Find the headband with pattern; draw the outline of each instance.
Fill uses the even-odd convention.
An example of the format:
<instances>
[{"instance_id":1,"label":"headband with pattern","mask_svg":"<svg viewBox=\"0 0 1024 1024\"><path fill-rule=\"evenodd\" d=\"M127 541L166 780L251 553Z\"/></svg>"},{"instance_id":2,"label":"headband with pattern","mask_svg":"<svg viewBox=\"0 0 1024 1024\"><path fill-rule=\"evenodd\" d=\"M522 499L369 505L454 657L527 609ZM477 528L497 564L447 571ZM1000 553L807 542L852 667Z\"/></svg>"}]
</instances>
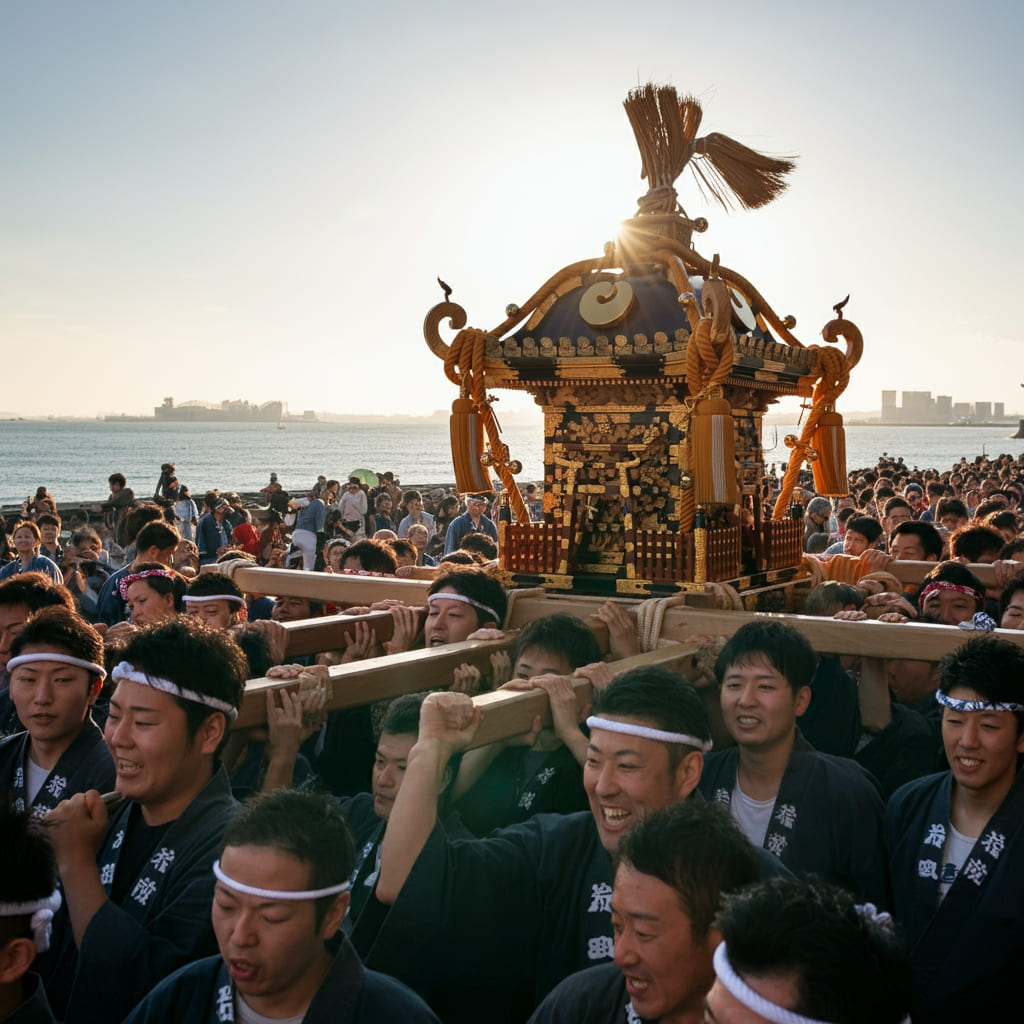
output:
<instances>
[{"instance_id":1,"label":"headband with pattern","mask_svg":"<svg viewBox=\"0 0 1024 1024\"><path fill-rule=\"evenodd\" d=\"M130 574L124 577L118 582L118 586L122 599L127 599L127 590L131 584L139 580L149 577L163 577L173 582L177 579L177 575L173 571L162 569L149 569L136 573Z\"/></svg>"},{"instance_id":2,"label":"headband with pattern","mask_svg":"<svg viewBox=\"0 0 1024 1024\"><path fill-rule=\"evenodd\" d=\"M940 691L936 691L936 699L939 704L954 711L969 712L999 712L1004 711L1020 713L1024 712L1024 704L1012 702L1003 702L983 700L974 701L955 699Z\"/></svg>"}]
</instances>

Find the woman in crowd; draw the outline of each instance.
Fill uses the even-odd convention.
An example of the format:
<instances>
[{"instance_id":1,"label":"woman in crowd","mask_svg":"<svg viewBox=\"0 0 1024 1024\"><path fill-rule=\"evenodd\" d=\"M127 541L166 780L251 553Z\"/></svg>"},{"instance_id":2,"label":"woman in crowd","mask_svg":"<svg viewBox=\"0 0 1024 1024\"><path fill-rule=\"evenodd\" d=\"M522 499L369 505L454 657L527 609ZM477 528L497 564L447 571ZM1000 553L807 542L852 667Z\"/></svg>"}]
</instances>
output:
<instances>
[{"instance_id":1,"label":"woman in crowd","mask_svg":"<svg viewBox=\"0 0 1024 1024\"><path fill-rule=\"evenodd\" d=\"M41 540L41 534L37 525L31 521L23 521L16 524L11 534L16 557L0 569L0 581L23 572L43 572L60 585L64 582L62 574L58 566L50 559L37 553Z\"/></svg>"},{"instance_id":2,"label":"woman in crowd","mask_svg":"<svg viewBox=\"0 0 1024 1024\"><path fill-rule=\"evenodd\" d=\"M136 625L146 625L166 620L184 612L183 598L187 588L186 580L178 573L158 563L141 563L128 575L122 578L118 584L121 595L127 604L132 623Z\"/></svg>"}]
</instances>

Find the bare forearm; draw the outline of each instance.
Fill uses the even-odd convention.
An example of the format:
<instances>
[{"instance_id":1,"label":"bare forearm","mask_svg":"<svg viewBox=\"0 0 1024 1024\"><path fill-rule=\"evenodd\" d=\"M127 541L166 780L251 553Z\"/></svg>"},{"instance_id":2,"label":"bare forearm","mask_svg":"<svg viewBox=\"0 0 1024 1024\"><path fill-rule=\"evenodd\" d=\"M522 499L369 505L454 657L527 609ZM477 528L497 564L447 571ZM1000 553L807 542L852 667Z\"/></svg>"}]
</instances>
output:
<instances>
[{"instance_id":1,"label":"bare forearm","mask_svg":"<svg viewBox=\"0 0 1024 1024\"><path fill-rule=\"evenodd\" d=\"M468 752L463 756L452 790L452 798L458 800L476 783L505 747L500 743L493 743Z\"/></svg>"},{"instance_id":2,"label":"bare forearm","mask_svg":"<svg viewBox=\"0 0 1024 1024\"><path fill-rule=\"evenodd\" d=\"M445 768L451 752L448 747L432 740L420 740L410 751L404 779L387 824L381 850L381 867L375 895L380 903L389 904L394 902L434 827Z\"/></svg>"},{"instance_id":3,"label":"bare forearm","mask_svg":"<svg viewBox=\"0 0 1024 1024\"><path fill-rule=\"evenodd\" d=\"M866 732L877 733L889 725L892 719L891 702L886 677L884 660L876 658L863 658L861 664L861 673L858 688L858 697L862 727Z\"/></svg>"}]
</instances>

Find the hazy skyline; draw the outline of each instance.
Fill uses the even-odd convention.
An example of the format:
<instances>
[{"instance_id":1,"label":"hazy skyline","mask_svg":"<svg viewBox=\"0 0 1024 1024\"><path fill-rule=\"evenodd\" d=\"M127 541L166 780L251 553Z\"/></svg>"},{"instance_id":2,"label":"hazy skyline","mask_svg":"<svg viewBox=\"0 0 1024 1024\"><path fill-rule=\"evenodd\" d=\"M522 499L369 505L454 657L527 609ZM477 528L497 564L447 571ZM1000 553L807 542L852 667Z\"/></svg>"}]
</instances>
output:
<instances>
[{"instance_id":1,"label":"hazy skyline","mask_svg":"<svg viewBox=\"0 0 1024 1024\"><path fill-rule=\"evenodd\" d=\"M762 211L725 213L704 203L688 172L676 184L686 211L711 221L695 247L748 277L781 315L795 314L800 341L814 344L836 301L851 293L846 313L863 331L866 349L839 410L877 409L881 388L951 394L958 401L1003 401L1010 412L1022 404L1015 247L1024 227L1017 189L1022 153L1018 37L1024 17L1012 3L877 3L834 11L802 3L724 2L705 9L659 0L643 5L528 2L490 12L467 2L350 4L256 0L36 2L0 5L0 106L7 135L0 175L0 329L7 372L0 408L21 415L149 414L164 398L284 400L292 411L429 414L450 404L455 392L422 339L422 317L442 296L435 278L447 280L472 325L490 330L564 264L599 254L647 187L621 99L637 83L667 81L703 100L703 131L722 131L760 150L799 157L787 194ZM500 391L499 413L531 404L529 396Z\"/></svg>"}]
</instances>

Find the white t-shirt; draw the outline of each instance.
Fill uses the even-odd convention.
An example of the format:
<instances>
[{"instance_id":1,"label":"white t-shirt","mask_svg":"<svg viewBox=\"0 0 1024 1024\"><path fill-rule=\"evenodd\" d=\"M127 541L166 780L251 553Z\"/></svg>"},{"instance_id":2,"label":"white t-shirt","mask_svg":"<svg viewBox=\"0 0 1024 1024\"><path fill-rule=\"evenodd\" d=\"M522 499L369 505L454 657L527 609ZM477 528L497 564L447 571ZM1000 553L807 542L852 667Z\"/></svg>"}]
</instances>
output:
<instances>
[{"instance_id":1,"label":"white t-shirt","mask_svg":"<svg viewBox=\"0 0 1024 1024\"><path fill-rule=\"evenodd\" d=\"M775 802L775 798L764 801L755 800L743 793L737 781L730 800L730 814L751 843L756 847L763 846Z\"/></svg>"},{"instance_id":2,"label":"white t-shirt","mask_svg":"<svg viewBox=\"0 0 1024 1024\"><path fill-rule=\"evenodd\" d=\"M50 773L49 769L42 768L35 763L30 756L26 756L26 771L25 775L26 805L30 806L34 801L39 791Z\"/></svg>"},{"instance_id":3,"label":"white t-shirt","mask_svg":"<svg viewBox=\"0 0 1024 1024\"><path fill-rule=\"evenodd\" d=\"M238 1024L302 1024L305 1014L288 1018L270 1018L258 1013L249 1006L240 995L236 992L234 1000L235 1006L235 1018Z\"/></svg>"},{"instance_id":4,"label":"white t-shirt","mask_svg":"<svg viewBox=\"0 0 1024 1024\"><path fill-rule=\"evenodd\" d=\"M965 836L951 825L943 850L939 884L939 902L941 903L951 887L964 863L968 858L978 838Z\"/></svg>"}]
</instances>

